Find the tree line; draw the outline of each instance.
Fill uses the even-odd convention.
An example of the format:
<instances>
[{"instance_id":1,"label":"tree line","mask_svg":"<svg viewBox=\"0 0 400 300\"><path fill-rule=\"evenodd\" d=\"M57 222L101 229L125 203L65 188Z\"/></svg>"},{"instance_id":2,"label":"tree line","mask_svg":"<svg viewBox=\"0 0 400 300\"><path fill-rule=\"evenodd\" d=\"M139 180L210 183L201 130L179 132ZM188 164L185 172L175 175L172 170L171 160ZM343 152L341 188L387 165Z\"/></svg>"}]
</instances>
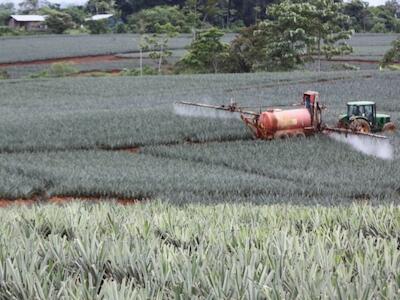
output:
<instances>
[{"instance_id":1,"label":"tree line","mask_svg":"<svg viewBox=\"0 0 400 300\"><path fill-rule=\"evenodd\" d=\"M84 6L72 6L64 8L57 4L35 0L24 0L17 9L12 3L0 4L0 24L5 25L7 20L12 13L34 14L32 13L47 14L50 18L48 26L53 33L62 33L70 29L82 30L86 29L93 33L114 32L155 32L157 24L162 26L168 23L174 26L178 32L190 32L196 29L213 26L225 30L237 31L245 27L253 26L260 22L272 19L270 10L274 5L278 5L285 1L273 0L89 0ZM350 21L346 23L347 29L351 29L357 32L400 32L400 5L398 0L391 0L380 6L370 7L367 2L360 0L354 0L345 3L341 0L333 1L341 4L341 13L349 17ZM87 24L86 18L91 15L109 13L113 14L116 21L111 25L105 21L92 24ZM292 3L300 2L293 0Z\"/></svg>"}]
</instances>

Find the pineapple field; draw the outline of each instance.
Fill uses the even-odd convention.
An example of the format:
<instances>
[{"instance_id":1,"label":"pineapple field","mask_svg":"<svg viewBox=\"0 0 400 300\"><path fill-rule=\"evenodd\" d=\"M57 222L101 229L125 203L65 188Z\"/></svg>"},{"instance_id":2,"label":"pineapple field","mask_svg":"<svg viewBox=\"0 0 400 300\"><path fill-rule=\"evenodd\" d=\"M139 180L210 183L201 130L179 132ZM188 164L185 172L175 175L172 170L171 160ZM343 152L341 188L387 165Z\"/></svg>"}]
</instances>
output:
<instances>
[{"instance_id":1,"label":"pineapple field","mask_svg":"<svg viewBox=\"0 0 400 300\"><path fill-rule=\"evenodd\" d=\"M154 202L135 206L116 206L112 203L93 204L74 203L64 207L54 206L17 207L1 210L0 277L0 298L5 299L262 299L337 299L397 299L399 295L399 207L389 206L377 208L353 205L345 207L266 206L222 204L211 206L189 204L183 207L172 206L162 202Z\"/></svg>"},{"instance_id":2,"label":"pineapple field","mask_svg":"<svg viewBox=\"0 0 400 300\"><path fill-rule=\"evenodd\" d=\"M251 135L239 118L221 118L179 114L174 102L184 100L227 104L231 98L243 105L289 105L300 102L302 92L312 89L320 92L322 103L328 107L323 116L326 123L334 125L340 113L345 111L347 102L353 100L376 101L378 110L390 114L395 123L399 120L400 73L395 72L361 71L360 72L292 73L266 73L235 75L193 75L158 77L74 78L35 80L11 80L0 82L1 119L0 134L0 197L6 199L30 199L43 196L48 198L60 196L135 199L160 199L180 204L193 202L210 203L246 201L261 204L284 203L332 205L365 202L376 204L398 202L400 195L400 167L398 134L389 138L393 149L393 159L385 160L356 151L348 145L323 136L269 142L252 140Z\"/></svg>"},{"instance_id":3,"label":"pineapple field","mask_svg":"<svg viewBox=\"0 0 400 300\"><path fill-rule=\"evenodd\" d=\"M301 101L304 90L320 91L322 105L328 106L323 114L324 122L334 125L350 100L376 101L378 112L388 113L396 124L400 122L400 72L363 71L309 72L125 77L14 79L0 80L0 213L0 299L312 299L316 298L371 299L398 299L400 292L400 258L399 253L400 147L398 131L388 139L392 151L389 159L382 159L324 135L268 141L253 140L240 118L219 114L180 110L175 102L185 101L226 104L232 99L244 106L290 106Z\"/></svg>"}]
</instances>

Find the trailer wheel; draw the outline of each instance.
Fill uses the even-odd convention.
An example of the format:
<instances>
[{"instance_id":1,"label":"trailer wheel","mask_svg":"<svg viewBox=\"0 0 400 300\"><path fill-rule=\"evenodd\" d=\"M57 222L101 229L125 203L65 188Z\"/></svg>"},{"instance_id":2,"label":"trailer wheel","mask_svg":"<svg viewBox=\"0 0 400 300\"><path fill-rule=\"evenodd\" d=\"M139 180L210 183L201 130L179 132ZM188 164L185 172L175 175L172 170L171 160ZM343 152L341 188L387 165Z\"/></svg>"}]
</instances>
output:
<instances>
[{"instance_id":1,"label":"trailer wheel","mask_svg":"<svg viewBox=\"0 0 400 300\"><path fill-rule=\"evenodd\" d=\"M396 130L396 126L393 122L389 122L385 124L383 128L383 132L392 133L394 133Z\"/></svg>"},{"instance_id":2,"label":"trailer wheel","mask_svg":"<svg viewBox=\"0 0 400 300\"><path fill-rule=\"evenodd\" d=\"M307 136L302 132L300 132L295 135L297 138L304 138Z\"/></svg>"},{"instance_id":3,"label":"trailer wheel","mask_svg":"<svg viewBox=\"0 0 400 300\"><path fill-rule=\"evenodd\" d=\"M281 133L283 134L279 134L275 137L278 139L288 139L289 137L289 135L285 133Z\"/></svg>"},{"instance_id":4,"label":"trailer wheel","mask_svg":"<svg viewBox=\"0 0 400 300\"><path fill-rule=\"evenodd\" d=\"M350 125L350 130L354 131L355 132L369 133L371 132L371 128L369 124L366 120L362 119L355 119Z\"/></svg>"}]
</instances>

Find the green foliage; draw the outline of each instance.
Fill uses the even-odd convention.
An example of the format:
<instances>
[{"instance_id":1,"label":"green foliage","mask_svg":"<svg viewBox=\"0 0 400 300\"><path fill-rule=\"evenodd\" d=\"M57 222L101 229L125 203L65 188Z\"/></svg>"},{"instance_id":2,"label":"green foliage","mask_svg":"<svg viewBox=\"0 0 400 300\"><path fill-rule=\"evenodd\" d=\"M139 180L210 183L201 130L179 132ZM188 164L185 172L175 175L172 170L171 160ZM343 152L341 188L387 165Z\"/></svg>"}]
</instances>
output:
<instances>
[{"instance_id":1,"label":"green foliage","mask_svg":"<svg viewBox=\"0 0 400 300\"><path fill-rule=\"evenodd\" d=\"M282 69L284 70L293 69L296 65L304 63L306 53L309 59L314 54L318 55L319 62L322 54L329 58L335 55L351 52L352 48L348 46L345 41L351 37L351 31L342 30L349 17L341 13L342 3L331 0L318 0L308 1L298 0L294 1L288 0L271 6L268 11L271 19L260 24L261 36L266 40L266 57L268 69Z\"/></svg>"},{"instance_id":2,"label":"green foliage","mask_svg":"<svg viewBox=\"0 0 400 300\"><path fill-rule=\"evenodd\" d=\"M203 73L211 73L209 72L217 73L224 70L224 62L228 56L229 46L220 40L224 33L215 28L212 28L207 31L199 32L197 36L188 49L188 54L181 59L181 64L184 68L194 72Z\"/></svg>"},{"instance_id":3,"label":"green foliage","mask_svg":"<svg viewBox=\"0 0 400 300\"><path fill-rule=\"evenodd\" d=\"M2 69L0 69L0 80L5 79L9 79L10 77L10 76L7 71L8 70Z\"/></svg>"},{"instance_id":4,"label":"green foliage","mask_svg":"<svg viewBox=\"0 0 400 300\"><path fill-rule=\"evenodd\" d=\"M113 7L115 2L114 0L88 0L86 4L86 11L93 15L96 14L103 14L110 13L113 11Z\"/></svg>"},{"instance_id":5,"label":"green foliage","mask_svg":"<svg viewBox=\"0 0 400 300\"><path fill-rule=\"evenodd\" d=\"M127 33L128 31L128 26L123 23L118 23L115 27L114 31L116 32L114 33Z\"/></svg>"},{"instance_id":6,"label":"green foliage","mask_svg":"<svg viewBox=\"0 0 400 300\"><path fill-rule=\"evenodd\" d=\"M66 13L52 10L51 12L50 9L47 13L47 17L45 22L50 32L57 34L60 34L65 32L65 31L74 27L74 24L70 15Z\"/></svg>"},{"instance_id":7,"label":"green foliage","mask_svg":"<svg viewBox=\"0 0 400 300\"><path fill-rule=\"evenodd\" d=\"M49 76L52 77L64 77L72 74L77 72L77 70L72 64L66 63L55 63L53 64L52 64L48 72Z\"/></svg>"},{"instance_id":8,"label":"green foliage","mask_svg":"<svg viewBox=\"0 0 400 300\"><path fill-rule=\"evenodd\" d=\"M177 28L172 25L172 24L168 23L164 25L159 25L157 24L156 28L157 32L151 35L152 36L146 35L143 37L143 41L140 46L142 51L149 52L149 57L156 60L158 63L158 72L161 73L162 64L166 59L172 55L172 53L168 48L170 39L178 35Z\"/></svg>"},{"instance_id":9,"label":"green foliage","mask_svg":"<svg viewBox=\"0 0 400 300\"><path fill-rule=\"evenodd\" d=\"M400 22L396 16L400 8L398 1L386 1L385 5L369 7L367 2L362 1L358 0L352 0L351 2L345 3L344 8L344 13L350 16L351 20L351 27L358 32L400 32Z\"/></svg>"},{"instance_id":10,"label":"green foliage","mask_svg":"<svg viewBox=\"0 0 400 300\"><path fill-rule=\"evenodd\" d=\"M194 22L187 16L186 16L182 10L175 6L157 6L150 9L144 9L130 17L128 23L131 28L134 32L141 33L156 33L160 31L159 28L162 26L173 26L177 32L184 33L189 33L191 30L191 22Z\"/></svg>"},{"instance_id":11,"label":"green foliage","mask_svg":"<svg viewBox=\"0 0 400 300\"><path fill-rule=\"evenodd\" d=\"M30 77L32 78L51 77L63 77L71 75L77 73L78 71L72 64L66 63L61 63L63 62L59 63L55 63L51 65L49 69L41 71L41 72L34 74L33 73Z\"/></svg>"},{"instance_id":12,"label":"green foliage","mask_svg":"<svg viewBox=\"0 0 400 300\"><path fill-rule=\"evenodd\" d=\"M383 33L387 32L386 28L384 23L378 22L377 23L376 22L372 28L371 27L371 32L376 33Z\"/></svg>"},{"instance_id":13,"label":"green foliage","mask_svg":"<svg viewBox=\"0 0 400 300\"><path fill-rule=\"evenodd\" d=\"M66 13L71 16L72 20L72 22L76 24L76 25L80 25L84 24L85 20L86 16L87 17L86 13L82 7L76 6L70 6L62 10L64 11L62 12Z\"/></svg>"},{"instance_id":14,"label":"green foliage","mask_svg":"<svg viewBox=\"0 0 400 300\"><path fill-rule=\"evenodd\" d=\"M356 32L360 32L369 30L370 26L370 21L371 17L370 12L368 9L368 3L361 0L352 0L351 2L345 3L343 8L343 12L350 17L350 24L351 28L355 30Z\"/></svg>"},{"instance_id":15,"label":"green foliage","mask_svg":"<svg viewBox=\"0 0 400 300\"><path fill-rule=\"evenodd\" d=\"M145 76L158 75L158 70L155 69L145 65L141 71L140 68L130 69L123 69L121 73L122 76L141 76L141 75Z\"/></svg>"},{"instance_id":16,"label":"green foliage","mask_svg":"<svg viewBox=\"0 0 400 300\"><path fill-rule=\"evenodd\" d=\"M19 5L20 11L25 14L31 14L35 13L39 10L40 6L39 0L25 0L19 3Z\"/></svg>"},{"instance_id":17,"label":"green foliage","mask_svg":"<svg viewBox=\"0 0 400 300\"><path fill-rule=\"evenodd\" d=\"M293 299L297 297L338 299L382 298L395 299L399 297L397 274L399 267L397 233L400 229L399 220L399 210L396 206L376 207L361 205L332 208L310 207L233 205L229 204L209 206L193 205L179 207L157 203L125 207L108 204L91 205L87 203L68 204L61 208L57 206L35 206L31 208L15 207L2 210L0 229L2 233L0 274L3 284L0 293L1 298L36 299L177 299Z\"/></svg>"},{"instance_id":18,"label":"green foliage","mask_svg":"<svg viewBox=\"0 0 400 300\"><path fill-rule=\"evenodd\" d=\"M234 73L249 72L253 72L265 68L266 52L265 48L267 43L263 35L261 35L258 29L258 26L254 26L243 29L240 33L232 42L229 51L229 55L228 59L226 63L227 70Z\"/></svg>"},{"instance_id":19,"label":"green foliage","mask_svg":"<svg viewBox=\"0 0 400 300\"><path fill-rule=\"evenodd\" d=\"M86 22L86 25L91 34L104 34L108 32L110 32L109 23L107 19L102 19L104 20L90 20Z\"/></svg>"},{"instance_id":20,"label":"green foliage","mask_svg":"<svg viewBox=\"0 0 400 300\"><path fill-rule=\"evenodd\" d=\"M15 30L7 26L0 26L0 37L3 36L17 36L22 34L24 32L18 31L20 30Z\"/></svg>"},{"instance_id":21,"label":"green foliage","mask_svg":"<svg viewBox=\"0 0 400 300\"><path fill-rule=\"evenodd\" d=\"M400 61L400 38L392 43L392 47L385 55L381 63L384 67L390 64L397 63L399 63Z\"/></svg>"},{"instance_id":22,"label":"green foliage","mask_svg":"<svg viewBox=\"0 0 400 300\"><path fill-rule=\"evenodd\" d=\"M14 4L11 2L8 3L0 4L0 27L5 26L6 26L11 14L13 14L14 10Z\"/></svg>"}]
</instances>

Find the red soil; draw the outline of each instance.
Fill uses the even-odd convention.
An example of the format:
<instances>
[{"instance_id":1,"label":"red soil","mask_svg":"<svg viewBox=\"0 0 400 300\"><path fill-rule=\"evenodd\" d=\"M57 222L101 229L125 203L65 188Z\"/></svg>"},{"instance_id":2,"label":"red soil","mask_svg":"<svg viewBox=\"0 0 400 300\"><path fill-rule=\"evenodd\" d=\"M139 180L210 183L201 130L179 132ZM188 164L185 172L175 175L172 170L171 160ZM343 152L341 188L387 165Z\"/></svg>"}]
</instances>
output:
<instances>
[{"instance_id":1,"label":"red soil","mask_svg":"<svg viewBox=\"0 0 400 300\"><path fill-rule=\"evenodd\" d=\"M134 147L130 148L125 148L119 149L116 151L125 152L131 153L135 154L140 153L141 150L140 147Z\"/></svg>"}]
</instances>

